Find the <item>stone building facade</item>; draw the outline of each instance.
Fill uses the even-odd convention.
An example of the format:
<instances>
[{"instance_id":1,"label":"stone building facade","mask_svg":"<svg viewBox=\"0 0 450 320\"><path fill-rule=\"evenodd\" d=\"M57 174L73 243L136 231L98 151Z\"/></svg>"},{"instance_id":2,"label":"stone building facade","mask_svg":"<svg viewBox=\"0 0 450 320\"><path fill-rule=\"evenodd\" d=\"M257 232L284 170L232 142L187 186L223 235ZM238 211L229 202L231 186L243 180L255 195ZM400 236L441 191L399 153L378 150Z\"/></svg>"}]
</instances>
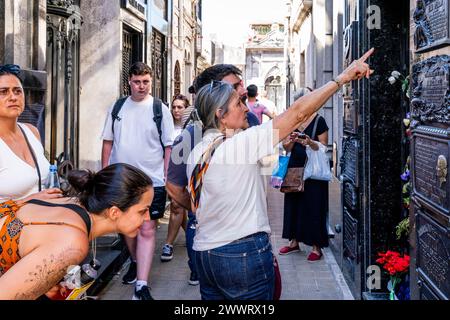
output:
<instances>
[{"instance_id":1,"label":"stone building facade","mask_svg":"<svg viewBox=\"0 0 450 320\"><path fill-rule=\"evenodd\" d=\"M177 85L184 94L196 74L196 47L199 37L200 26L201 0L174 1L170 0L43 0L31 1L0 1L0 64L18 63L24 70L27 106L31 110L23 120L37 124L39 119L46 152L50 160L68 160L76 166L96 170L100 168L101 134L107 110L118 97L129 94L127 75L129 66L136 61L143 61L152 66L154 72L152 94L166 102L170 100Z\"/></svg>"},{"instance_id":2,"label":"stone building facade","mask_svg":"<svg viewBox=\"0 0 450 320\"><path fill-rule=\"evenodd\" d=\"M198 27L197 18L197 0L173 0L172 37L171 36L172 43L171 50L172 48L172 82L172 96L180 93L188 96L188 89L192 82L195 76L195 47Z\"/></svg>"},{"instance_id":3,"label":"stone building facade","mask_svg":"<svg viewBox=\"0 0 450 320\"><path fill-rule=\"evenodd\" d=\"M258 86L258 92L265 90L267 94L267 98L275 104L277 114L286 109L286 98L285 94L286 88L286 66L284 56L285 43L284 30L284 25L280 23L269 23L263 22L261 23L253 23L250 27L252 31L248 41L245 45L245 70L244 75L246 85L254 84Z\"/></svg>"}]
</instances>

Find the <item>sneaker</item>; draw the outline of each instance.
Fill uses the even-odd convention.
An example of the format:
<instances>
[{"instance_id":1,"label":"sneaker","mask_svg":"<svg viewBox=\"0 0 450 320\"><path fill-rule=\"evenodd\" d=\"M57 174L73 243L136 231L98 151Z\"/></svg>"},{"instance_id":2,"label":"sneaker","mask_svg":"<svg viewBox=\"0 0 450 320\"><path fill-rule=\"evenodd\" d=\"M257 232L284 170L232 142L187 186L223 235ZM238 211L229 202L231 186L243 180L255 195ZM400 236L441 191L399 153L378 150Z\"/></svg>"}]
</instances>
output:
<instances>
[{"instance_id":1,"label":"sneaker","mask_svg":"<svg viewBox=\"0 0 450 320\"><path fill-rule=\"evenodd\" d=\"M300 250L299 245L295 246L297 247L293 247L287 246L283 247L279 250L279 254L282 255L286 255L292 253L301 251Z\"/></svg>"},{"instance_id":2,"label":"sneaker","mask_svg":"<svg viewBox=\"0 0 450 320\"><path fill-rule=\"evenodd\" d=\"M160 257L162 262L167 262L172 260L173 256L173 246L166 244L163 247L161 257Z\"/></svg>"},{"instance_id":3,"label":"sneaker","mask_svg":"<svg viewBox=\"0 0 450 320\"><path fill-rule=\"evenodd\" d=\"M199 281L196 273L195 272L191 272L190 277L188 283L190 285L195 286L199 285Z\"/></svg>"},{"instance_id":4,"label":"sneaker","mask_svg":"<svg viewBox=\"0 0 450 320\"><path fill-rule=\"evenodd\" d=\"M307 260L310 262L315 262L320 260L323 255L322 254L322 253L317 254L316 252L312 252L308 255Z\"/></svg>"},{"instance_id":5,"label":"sneaker","mask_svg":"<svg viewBox=\"0 0 450 320\"><path fill-rule=\"evenodd\" d=\"M123 284L132 284L136 282L137 278L137 267L136 262L132 261L129 266L129 268L127 272L123 277L122 280Z\"/></svg>"},{"instance_id":6,"label":"sneaker","mask_svg":"<svg viewBox=\"0 0 450 320\"><path fill-rule=\"evenodd\" d=\"M132 300L154 300L150 293L149 287L147 286L143 286L140 290L136 290L135 288L135 292L132 298Z\"/></svg>"}]
</instances>

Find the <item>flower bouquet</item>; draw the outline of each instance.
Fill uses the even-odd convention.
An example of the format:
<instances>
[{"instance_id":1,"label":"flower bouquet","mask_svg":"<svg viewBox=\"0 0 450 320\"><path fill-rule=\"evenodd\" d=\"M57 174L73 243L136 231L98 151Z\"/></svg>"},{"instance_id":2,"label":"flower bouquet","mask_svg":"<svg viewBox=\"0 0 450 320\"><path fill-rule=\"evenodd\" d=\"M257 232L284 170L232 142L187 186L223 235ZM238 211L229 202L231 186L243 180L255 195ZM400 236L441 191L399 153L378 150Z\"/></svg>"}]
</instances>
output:
<instances>
[{"instance_id":1,"label":"flower bouquet","mask_svg":"<svg viewBox=\"0 0 450 320\"><path fill-rule=\"evenodd\" d=\"M402 255L398 252L389 250L383 254L382 252L378 253L379 258L375 261L381 265L386 272L390 275L390 286L388 286L390 293L390 300L395 300L396 296L395 295L396 286L399 285L402 280L402 277L407 274L409 269L410 257L406 254Z\"/></svg>"}]
</instances>

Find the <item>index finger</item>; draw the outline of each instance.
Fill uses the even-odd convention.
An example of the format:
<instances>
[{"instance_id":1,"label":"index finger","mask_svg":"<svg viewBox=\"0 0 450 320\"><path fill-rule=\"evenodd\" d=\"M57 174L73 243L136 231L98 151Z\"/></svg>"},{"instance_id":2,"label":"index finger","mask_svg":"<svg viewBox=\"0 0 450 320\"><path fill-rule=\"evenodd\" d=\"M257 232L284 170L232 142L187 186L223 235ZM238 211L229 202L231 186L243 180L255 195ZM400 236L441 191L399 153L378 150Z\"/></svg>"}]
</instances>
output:
<instances>
[{"instance_id":1,"label":"index finger","mask_svg":"<svg viewBox=\"0 0 450 320\"><path fill-rule=\"evenodd\" d=\"M362 57L358 59L359 61L364 62L372 55L375 49L373 48L372 48L366 52Z\"/></svg>"}]
</instances>

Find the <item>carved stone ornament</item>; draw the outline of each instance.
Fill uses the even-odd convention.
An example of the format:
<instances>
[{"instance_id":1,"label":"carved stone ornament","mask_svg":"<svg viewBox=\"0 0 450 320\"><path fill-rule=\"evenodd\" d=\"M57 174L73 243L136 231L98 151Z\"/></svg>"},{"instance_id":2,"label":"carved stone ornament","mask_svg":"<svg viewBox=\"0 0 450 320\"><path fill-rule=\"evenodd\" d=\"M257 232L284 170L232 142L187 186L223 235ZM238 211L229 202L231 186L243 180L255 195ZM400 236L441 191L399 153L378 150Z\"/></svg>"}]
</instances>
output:
<instances>
[{"instance_id":1,"label":"carved stone ornament","mask_svg":"<svg viewBox=\"0 0 450 320\"><path fill-rule=\"evenodd\" d=\"M438 158L436 169L436 174L439 180L440 186L441 188L442 186L442 184L446 182L447 172L447 160L445 156L444 155L440 155Z\"/></svg>"},{"instance_id":2,"label":"carved stone ornament","mask_svg":"<svg viewBox=\"0 0 450 320\"><path fill-rule=\"evenodd\" d=\"M47 0L47 4L49 5L58 6L56 7L66 8L66 9L73 5L74 0Z\"/></svg>"}]
</instances>

